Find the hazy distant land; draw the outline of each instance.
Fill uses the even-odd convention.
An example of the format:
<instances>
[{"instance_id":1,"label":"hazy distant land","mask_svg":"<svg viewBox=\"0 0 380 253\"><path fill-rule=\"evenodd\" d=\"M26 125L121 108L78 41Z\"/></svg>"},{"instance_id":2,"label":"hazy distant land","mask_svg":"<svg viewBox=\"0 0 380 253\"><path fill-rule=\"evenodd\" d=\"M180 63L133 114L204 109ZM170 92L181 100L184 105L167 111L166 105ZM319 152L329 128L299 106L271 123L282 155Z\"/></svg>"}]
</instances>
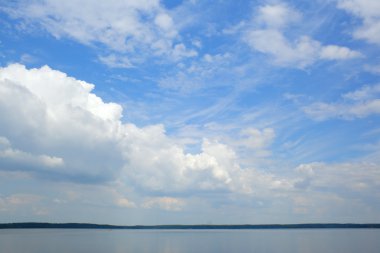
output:
<instances>
[{"instance_id":1,"label":"hazy distant land","mask_svg":"<svg viewBox=\"0 0 380 253\"><path fill-rule=\"evenodd\" d=\"M38 228L43 229L110 229L346 229L367 228L376 229L380 229L380 223L368 223L364 224L350 223L328 223L282 224L268 224L254 225L250 224L230 225L138 225L128 226L114 225L102 224L80 223L52 223L30 222L23 223L0 223L0 229L34 229Z\"/></svg>"}]
</instances>

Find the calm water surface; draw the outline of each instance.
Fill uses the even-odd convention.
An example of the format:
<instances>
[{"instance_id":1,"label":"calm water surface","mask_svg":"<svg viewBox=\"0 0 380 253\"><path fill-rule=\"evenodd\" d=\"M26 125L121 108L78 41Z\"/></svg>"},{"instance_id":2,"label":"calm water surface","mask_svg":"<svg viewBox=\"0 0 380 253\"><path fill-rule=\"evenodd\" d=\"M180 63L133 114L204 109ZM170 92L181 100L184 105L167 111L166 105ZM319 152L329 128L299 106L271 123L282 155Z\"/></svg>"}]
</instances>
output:
<instances>
[{"instance_id":1,"label":"calm water surface","mask_svg":"<svg viewBox=\"0 0 380 253\"><path fill-rule=\"evenodd\" d=\"M309 230L305 229L289 230L95 230L79 229L75 230L69 229L8 229L0 231L0 253L117 253L200 253L204 252L213 253L243 253L247 252L262 253L337 253L378 253L380 249L380 230L370 229L319 229Z\"/></svg>"}]
</instances>

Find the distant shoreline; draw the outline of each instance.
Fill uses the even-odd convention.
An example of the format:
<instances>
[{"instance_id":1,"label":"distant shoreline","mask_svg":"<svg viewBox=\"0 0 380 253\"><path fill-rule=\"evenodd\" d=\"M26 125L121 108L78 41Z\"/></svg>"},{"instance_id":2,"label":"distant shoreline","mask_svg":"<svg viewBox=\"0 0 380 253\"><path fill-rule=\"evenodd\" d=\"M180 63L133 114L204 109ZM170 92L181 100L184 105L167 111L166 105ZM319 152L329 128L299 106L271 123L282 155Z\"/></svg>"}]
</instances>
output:
<instances>
[{"instance_id":1,"label":"distant shoreline","mask_svg":"<svg viewBox=\"0 0 380 253\"><path fill-rule=\"evenodd\" d=\"M380 223L368 223L364 224L350 223L315 223L293 224L271 224L253 225L249 224L231 225L136 225L128 226L112 225L102 224L80 223L53 223L31 222L24 222L22 223L0 223L0 229L127 229L131 230L154 229L158 230L165 229L171 230L172 229L221 229L225 230L250 229L283 229L358 229L362 228L375 229L380 229Z\"/></svg>"}]
</instances>

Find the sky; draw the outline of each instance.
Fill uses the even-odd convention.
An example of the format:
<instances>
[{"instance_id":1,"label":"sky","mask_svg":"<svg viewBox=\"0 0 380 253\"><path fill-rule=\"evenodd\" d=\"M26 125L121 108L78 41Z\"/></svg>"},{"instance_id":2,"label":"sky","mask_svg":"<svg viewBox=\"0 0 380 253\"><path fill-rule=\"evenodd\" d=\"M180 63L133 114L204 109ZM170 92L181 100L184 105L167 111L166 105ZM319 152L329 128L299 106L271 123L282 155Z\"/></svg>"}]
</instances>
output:
<instances>
[{"instance_id":1,"label":"sky","mask_svg":"<svg viewBox=\"0 0 380 253\"><path fill-rule=\"evenodd\" d=\"M143 224L241 224L331 222L380 223L380 0L318 0L312 1L290 0L220 0L212 1L190 0L112 0L108 1L76 0L0 0L0 222L44 221L49 222L84 222L128 225Z\"/></svg>"}]
</instances>

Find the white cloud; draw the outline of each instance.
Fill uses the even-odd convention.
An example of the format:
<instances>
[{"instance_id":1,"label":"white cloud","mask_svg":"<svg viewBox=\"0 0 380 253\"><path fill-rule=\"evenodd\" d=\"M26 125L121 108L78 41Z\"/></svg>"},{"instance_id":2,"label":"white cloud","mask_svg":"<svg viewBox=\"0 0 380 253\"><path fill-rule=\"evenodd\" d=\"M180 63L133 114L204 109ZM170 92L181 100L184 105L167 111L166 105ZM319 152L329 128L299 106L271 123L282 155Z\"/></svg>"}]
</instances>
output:
<instances>
[{"instance_id":1,"label":"white cloud","mask_svg":"<svg viewBox=\"0 0 380 253\"><path fill-rule=\"evenodd\" d=\"M2 121L0 128L2 135L0 139L0 170L6 170L31 172L31 174L43 175L48 178L87 183L122 182L122 184L135 186L145 192L190 194L191 190L212 191L234 191L248 193L257 185L266 190L268 185L277 185L278 180L273 175L259 171L253 168L241 168L236 153L231 147L216 140L203 139L200 152L193 154L185 152L185 144L167 135L163 125L153 125L140 128L133 124L121 122L122 110L120 104L106 103L92 92L94 85L69 77L65 74L45 66L38 69L27 69L22 65L15 64L0 69L0 117ZM258 132L252 129L245 133L250 135L246 144L253 148L269 145L274 136L272 129L266 129ZM115 203L126 206L134 204L122 196L117 196ZM10 164L10 160L19 162Z\"/></svg>"},{"instance_id":2,"label":"white cloud","mask_svg":"<svg viewBox=\"0 0 380 253\"><path fill-rule=\"evenodd\" d=\"M297 167L296 170L302 178L295 183L297 185L314 189L325 189L335 193L339 193L343 195L350 195L351 192L361 192L370 191L376 194L380 194L380 169L377 164L369 163L352 163L339 163L335 164L317 163L302 164ZM335 190L339 188L339 192ZM304 183L306 179L307 184Z\"/></svg>"},{"instance_id":3,"label":"white cloud","mask_svg":"<svg viewBox=\"0 0 380 253\"><path fill-rule=\"evenodd\" d=\"M16 165L14 166L36 166L34 167L40 166L50 168L60 167L64 165L64 162L62 158L58 157L51 156L45 155L36 155L29 153L21 151L22 150L13 149L10 147L5 148L7 149L0 149L0 157L3 161L7 161L11 163L15 163ZM12 165L7 165L10 166Z\"/></svg>"},{"instance_id":4,"label":"white cloud","mask_svg":"<svg viewBox=\"0 0 380 253\"><path fill-rule=\"evenodd\" d=\"M158 208L169 211L179 211L183 209L186 203L184 200L178 198L168 197L159 197L155 198L150 198L144 201L142 205L143 208L145 208L149 209L158 207Z\"/></svg>"},{"instance_id":5,"label":"white cloud","mask_svg":"<svg viewBox=\"0 0 380 253\"><path fill-rule=\"evenodd\" d=\"M248 128L241 131L242 138L240 142L242 146L243 145L249 148L256 149L260 149L267 148L273 142L275 135L275 131L271 128L266 128L260 131L259 129L253 128Z\"/></svg>"},{"instance_id":6,"label":"white cloud","mask_svg":"<svg viewBox=\"0 0 380 253\"><path fill-rule=\"evenodd\" d=\"M158 81L159 86L162 88L175 90L183 92L190 92L201 88L205 88L215 86L223 86L232 81L228 80L238 74L236 70L230 64L232 60L232 56L228 53L222 54L206 54L198 60L193 60L189 65L182 64L178 64L179 70L176 69L175 73L170 73L166 75Z\"/></svg>"},{"instance_id":7,"label":"white cloud","mask_svg":"<svg viewBox=\"0 0 380 253\"><path fill-rule=\"evenodd\" d=\"M16 208L20 206L24 206L32 204L40 201L41 200L41 196L30 194L13 194L6 197L2 197L0 194L0 211L12 211Z\"/></svg>"},{"instance_id":8,"label":"white cloud","mask_svg":"<svg viewBox=\"0 0 380 253\"><path fill-rule=\"evenodd\" d=\"M323 217L337 221L336 213L338 213L343 222L348 219L363 220L369 221L377 216L378 202L376 199L380 196L380 167L378 163L373 163L361 161L353 161L342 163L327 163L319 162L300 164L295 170L298 179L294 180L294 188L290 197L293 201L293 209L295 213L305 214L309 217ZM360 218L356 215L359 211L361 213Z\"/></svg>"},{"instance_id":9,"label":"white cloud","mask_svg":"<svg viewBox=\"0 0 380 253\"><path fill-rule=\"evenodd\" d=\"M291 23L299 21L302 17L300 13L295 10L284 4L278 4L276 5L267 5L259 7L258 11L258 15L256 18L257 21L265 26L269 27L270 28L281 28Z\"/></svg>"},{"instance_id":10,"label":"white cloud","mask_svg":"<svg viewBox=\"0 0 380 253\"><path fill-rule=\"evenodd\" d=\"M367 40L368 42L376 44L380 44L380 2L377 0L338 0L338 7L347 11L364 20L362 26L358 27L353 33L354 38Z\"/></svg>"},{"instance_id":11,"label":"white cloud","mask_svg":"<svg viewBox=\"0 0 380 253\"><path fill-rule=\"evenodd\" d=\"M298 197L299 211L306 210L302 200L303 195L293 195L300 189L313 189L316 193L319 187L326 187L333 184L339 189L349 189L357 193L378 188L378 166L369 164L360 164L346 165L306 164L298 169L296 179L276 176L275 174L247 166L243 167L236 151L232 148L236 143L230 146L215 139L204 139L201 143L201 150L196 153L187 153L185 144L167 134L163 125L155 125L138 127L134 124L121 122L122 110L119 105L104 102L92 92L93 85L73 78L46 66L38 69L27 69L21 65L16 64L0 69L0 116L2 120L0 127L0 170L22 171L32 177L43 175L45 179L58 179L83 183L98 183L102 185L70 184L70 189L76 193L58 197L60 206L70 202L78 204L117 206L125 208L156 208L173 211L182 210L186 207L185 197L201 192L217 194L221 192L260 197L283 198ZM269 148L275 137L275 131L270 128L257 129L249 128L242 131L238 145L253 151ZM378 91L378 86L369 86L343 95L343 101L372 101ZM0 201L0 206L5 210L7 203L22 203L22 198L9 199L2 197ZM143 202L136 201L138 197L146 198ZM99 198L107 200L103 203L99 203ZM20 162L10 163L11 158Z\"/></svg>"},{"instance_id":12,"label":"white cloud","mask_svg":"<svg viewBox=\"0 0 380 253\"><path fill-rule=\"evenodd\" d=\"M371 73L378 75L380 75L380 65L365 65L364 67L364 71L365 70Z\"/></svg>"},{"instance_id":13,"label":"white cloud","mask_svg":"<svg viewBox=\"0 0 380 253\"><path fill-rule=\"evenodd\" d=\"M77 180L106 180L117 173L117 167L121 168L122 156L118 155L117 141L121 115L121 106L113 103L105 103L91 91L94 85L68 77L64 73L53 70L46 66L39 69L28 70L22 65L14 64L0 70L0 113L2 121L0 131L12 146L2 152L2 169L4 169L4 159L23 161L23 166L17 165L18 169L24 170L28 169L40 171L56 165L61 168L54 173L62 174L71 177L77 176ZM44 166L36 166L30 167L33 163L28 165L29 160Z\"/></svg>"},{"instance_id":14,"label":"white cloud","mask_svg":"<svg viewBox=\"0 0 380 253\"><path fill-rule=\"evenodd\" d=\"M294 66L298 67L303 68L315 62L318 57L319 51L321 47L319 42L313 40L306 36L300 38L296 41L292 43L287 40L284 36L281 31L275 30L255 30L249 31L246 35L245 39L248 44L254 49L262 53L268 54L272 56L275 64L282 66Z\"/></svg>"},{"instance_id":15,"label":"white cloud","mask_svg":"<svg viewBox=\"0 0 380 253\"><path fill-rule=\"evenodd\" d=\"M126 176L129 180L133 179L134 182L139 184L145 189L152 191L165 192L177 192L186 191L192 189L211 190L223 188L228 189L235 171L239 171L240 169L236 161L234 152L225 145L204 139L201 152L197 154L189 154L184 152L183 148L172 139L165 135L163 126L151 126L140 129L132 125L128 125L126 130L129 134L125 139L125 143L128 143L126 150L128 158L128 163L125 170Z\"/></svg>"},{"instance_id":16,"label":"white cloud","mask_svg":"<svg viewBox=\"0 0 380 253\"><path fill-rule=\"evenodd\" d=\"M348 48L335 45L330 45L324 46L319 42L307 36L303 35L292 41L285 36L285 28L295 22L301 19L301 14L290 7L282 4L275 5L267 5L259 8L251 26L245 28L243 39L251 48L262 53L270 55L273 59L274 63L281 66L294 66L300 68L306 67L321 59L330 60L341 60L361 57L361 54Z\"/></svg>"},{"instance_id":17,"label":"white cloud","mask_svg":"<svg viewBox=\"0 0 380 253\"><path fill-rule=\"evenodd\" d=\"M202 42L200 40L196 39L194 39L193 41L192 39L192 43L195 47L199 48L202 48Z\"/></svg>"},{"instance_id":18,"label":"white cloud","mask_svg":"<svg viewBox=\"0 0 380 253\"><path fill-rule=\"evenodd\" d=\"M29 54L22 54L20 57L20 62L24 64L33 63L37 62L39 60L37 59L33 56Z\"/></svg>"},{"instance_id":19,"label":"white cloud","mask_svg":"<svg viewBox=\"0 0 380 253\"><path fill-rule=\"evenodd\" d=\"M380 114L380 99L378 98L380 93L380 85L375 85L373 86L365 86L360 89L350 92L343 94L342 97L345 100L334 103L328 103L320 102L314 103L308 106L303 107L303 111L311 117L316 120L325 120L331 118L353 119L354 118L363 118L373 114Z\"/></svg>"},{"instance_id":20,"label":"white cloud","mask_svg":"<svg viewBox=\"0 0 380 253\"><path fill-rule=\"evenodd\" d=\"M362 54L356 51L350 50L349 48L345 47L341 47L333 45L329 45L322 48L320 52L320 56L322 59L333 60L348 59L362 57Z\"/></svg>"},{"instance_id":21,"label":"white cloud","mask_svg":"<svg viewBox=\"0 0 380 253\"><path fill-rule=\"evenodd\" d=\"M84 1L72 0L67 1L49 0L44 1L33 1L29 2L21 1L3 6L2 10L9 14L12 17L22 19L26 26L37 24L57 38L70 38L86 45L91 45L96 46L100 44L113 52L129 56L133 53L138 53L140 57L148 57L152 55L161 55L170 56L174 54L177 57L190 57L194 55L193 50L188 50L185 48L180 48L182 51L178 54L176 46L181 40L178 34L178 30L170 14L157 0L131 1L116 0L104 2L96 2L89 0ZM110 61L115 64L107 64L112 67L126 67L126 60L115 60L104 58L106 64ZM166 45L164 49L156 46L157 40Z\"/></svg>"},{"instance_id":22,"label":"white cloud","mask_svg":"<svg viewBox=\"0 0 380 253\"><path fill-rule=\"evenodd\" d=\"M376 85L370 86L364 86L361 88L352 92L349 92L342 95L343 98L357 101L366 100L373 98L374 98L378 95L380 95L380 84Z\"/></svg>"},{"instance_id":23,"label":"white cloud","mask_svg":"<svg viewBox=\"0 0 380 253\"><path fill-rule=\"evenodd\" d=\"M166 13L162 13L158 15L157 15L154 20L155 24L159 26L162 30L169 32L168 36L171 37L175 37L177 33L174 28L173 21L171 17L167 14Z\"/></svg>"},{"instance_id":24,"label":"white cloud","mask_svg":"<svg viewBox=\"0 0 380 253\"><path fill-rule=\"evenodd\" d=\"M192 57L197 56L197 52L194 50L188 50L184 44L180 43L175 45L172 52L172 56L174 60L178 60L185 57Z\"/></svg>"},{"instance_id":25,"label":"white cloud","mask_svg":"<svg viewBox=\"0 0 380 253\"><path fill-rule=\"evenodd\" d=\"M133 202L124 197L122 197L116 200L116 204L121 207L131 208L135 208L136 206L137 205Z\"/></svg>"},{"instance_id":26,"label":"white cloud","mask_svg":"<svg viewBox=\"0 0 380 253\"><path fill-rule=\"evenodd\" d=\"M325 120L331 118L353 119L354 118L363 118L373 114L380 114L380 99L373 99L375 100L366 101L361 103L349 104L343 104L319 103L315 103L309 106L303 108L304 112L316 120Z\"/></svg>"},{"instance_id":27,"label":"white cloud","mask_svg":"<svg viewBox=\"0 0 380 253\"><path fill-rule=\"evenodd\" d=\"M130 68L134 67L133 65L126 56L121 56L113 54L109 54L111 55L103 56L99 56L99 61L112 68Z\"/></svg>"}]
</instances>

